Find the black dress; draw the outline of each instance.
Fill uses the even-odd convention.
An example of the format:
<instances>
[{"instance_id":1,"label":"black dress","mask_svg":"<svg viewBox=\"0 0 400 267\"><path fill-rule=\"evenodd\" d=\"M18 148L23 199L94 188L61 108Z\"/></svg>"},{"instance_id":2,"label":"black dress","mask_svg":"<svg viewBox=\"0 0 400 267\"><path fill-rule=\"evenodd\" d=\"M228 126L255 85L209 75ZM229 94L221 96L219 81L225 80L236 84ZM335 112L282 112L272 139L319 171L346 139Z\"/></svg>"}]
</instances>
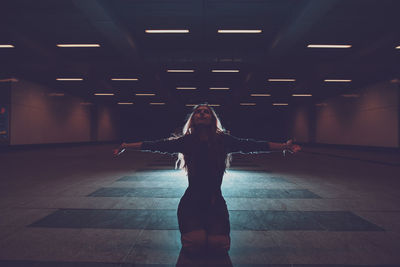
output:
<instances>
[{"instance_id":1,"label":"black dress","mask_svg":"<svg viewBox=\"0 0 400 267\"><path fill-rule=\"evenodd\" d=\"M258 141L250 139L244 139L235 137L228 134L220 133L213 142L205 142L198 139L193 135L187 135L174 139L166 139L154 141L144 141L140 150L171 154L180 153L185 154L185 160L188 167L188 177L189 185L180 201L178 208L178 218L179 228L182 234L196 230L206 230L208 234L215 235L229 235L230 231L229 215L226 204L221 192L221 188L226 156L230 153L253 153L270 151L269 143L266 141Z\"/></svg>"}]
</instances>

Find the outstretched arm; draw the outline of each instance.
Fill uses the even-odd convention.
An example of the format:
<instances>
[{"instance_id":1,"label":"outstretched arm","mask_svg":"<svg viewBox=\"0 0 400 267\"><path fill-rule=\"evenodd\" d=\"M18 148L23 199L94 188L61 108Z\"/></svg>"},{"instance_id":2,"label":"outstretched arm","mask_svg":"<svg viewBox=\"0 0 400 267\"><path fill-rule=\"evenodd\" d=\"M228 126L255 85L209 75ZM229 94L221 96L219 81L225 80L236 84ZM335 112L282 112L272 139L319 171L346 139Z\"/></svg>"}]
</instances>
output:
<instances>
[{"instance_id":1,"label":"outstretched arm","mask_svg":"<svg viewBox=\"0 0 400 267\"><path fill-rule=\"evenodd\" d=\"M287 152L292 153L296 153L301 150L301 147L299 145L295 144L293 144L293 140L291 139L284 143L279 143L269 142L269 146L272 152L273 151L278 151L286 153Z\"/></svg>"},{"instance_id":2,"label":"outstretched arm","mask_svg":"<svg viewBox=\"0 0 400 267\"><path fill-rule=\"evenodd\" d=\"M139 150L141 147L143 142L127 143L123 142L119 147L113 150L113 154L114 156L118 156L127 150Z\"/></svg>"}]
</instances>

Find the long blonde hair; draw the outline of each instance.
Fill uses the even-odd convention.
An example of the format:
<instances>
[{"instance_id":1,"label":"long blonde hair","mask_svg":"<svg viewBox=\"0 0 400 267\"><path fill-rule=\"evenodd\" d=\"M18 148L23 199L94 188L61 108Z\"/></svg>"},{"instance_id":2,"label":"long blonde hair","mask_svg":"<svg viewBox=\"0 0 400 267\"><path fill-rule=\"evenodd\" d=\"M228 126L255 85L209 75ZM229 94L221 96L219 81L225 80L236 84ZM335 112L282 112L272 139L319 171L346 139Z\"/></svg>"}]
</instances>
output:
<instances>
[{"instance_id":1,"label":"long blonde hair","mask_svg":"<svg viewBox=\"0 0 400 267\"><path fill-rule=\"evenodd\" d=\"M213 136L210 136L212 141L216 141L217 137L222 135L227 132L223 127L215 111L210 105L206 104L200 104L193 107L192 112L188 116L186 122L183 127L182 132L182 136L185 136L195 134L195 128L193 122L193 116L196 111L199 107L207 107L211 112L211 121L212 119L210 130L210 134ZM188 173L188 168L187 161L185 161L185 155L179 152L175 167L177 169L185 169ZM218 155L225 157L224 162L223 170L225 171L229 166L231 161L231 155L229 154L227 155Z\"/></svg>"}]
</instances>

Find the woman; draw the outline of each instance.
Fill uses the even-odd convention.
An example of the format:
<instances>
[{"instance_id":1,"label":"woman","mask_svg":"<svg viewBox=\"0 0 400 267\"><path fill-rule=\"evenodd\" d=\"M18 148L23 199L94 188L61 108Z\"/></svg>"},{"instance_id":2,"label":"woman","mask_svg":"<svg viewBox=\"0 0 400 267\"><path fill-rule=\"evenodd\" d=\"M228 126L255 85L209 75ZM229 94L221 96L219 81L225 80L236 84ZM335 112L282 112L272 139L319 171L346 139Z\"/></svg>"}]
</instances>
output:
<instances>
[{"instance_id":1,"label":"woman","mask_svg":"<svg viewBox=\"0 0 400 267\"><path fill-rule=\"evenodd\" d=\"M229 166L230 154L235 152L248 153L271 151L288 151L293 153L301 150L298 145L292 144L291 140L285 143L276 143L237 138L230 135L225 132L214 110L207 103L195 107L188 119L183 129L183 135L179 137L155 141L131 143L122 143L120 147L113 152L117 156L126 149L140 150L164 153L179 153L177 164L187 171L189 185L178 206L178 220L183 251L191 254L200 252L206 249L216 253L226 253L230 247L230 229L229 216L226 204L221 192L222 179L227 166Z\"/></svg>"}]
</instances>

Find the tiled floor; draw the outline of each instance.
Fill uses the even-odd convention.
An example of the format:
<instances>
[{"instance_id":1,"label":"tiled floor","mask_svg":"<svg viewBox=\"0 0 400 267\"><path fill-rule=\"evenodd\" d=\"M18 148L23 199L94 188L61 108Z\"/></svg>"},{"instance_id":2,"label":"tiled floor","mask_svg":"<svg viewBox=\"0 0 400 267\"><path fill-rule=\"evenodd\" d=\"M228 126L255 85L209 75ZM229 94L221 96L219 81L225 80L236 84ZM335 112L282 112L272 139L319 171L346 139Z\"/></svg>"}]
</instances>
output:
<instances>
[{"instance_id":1,"label":"tiled floor","mask_svg":"<svg viewBox=\"0 0 400 267\"><path fill-rule=\"evenodd\" d=\"M185 173L173 169L174 163L169 156L138 152L129 152L116 159L111 156L112 146L105 145L9 152L0 154L1 169L0 190L0 266L175 266L180 254L180 234L177 227L176 208L187 184ZM357 152L304 148L304 152L284 158L280 153L249 155L236 155L231 169L227 171L223 185L223 191L230 213L232 244L228 259L220 259L207 255L184 262L201 266L220 263L243 266L400 266L400 163L400 157L393 153L389 155Z\"/></svg>"}]
</instances>

